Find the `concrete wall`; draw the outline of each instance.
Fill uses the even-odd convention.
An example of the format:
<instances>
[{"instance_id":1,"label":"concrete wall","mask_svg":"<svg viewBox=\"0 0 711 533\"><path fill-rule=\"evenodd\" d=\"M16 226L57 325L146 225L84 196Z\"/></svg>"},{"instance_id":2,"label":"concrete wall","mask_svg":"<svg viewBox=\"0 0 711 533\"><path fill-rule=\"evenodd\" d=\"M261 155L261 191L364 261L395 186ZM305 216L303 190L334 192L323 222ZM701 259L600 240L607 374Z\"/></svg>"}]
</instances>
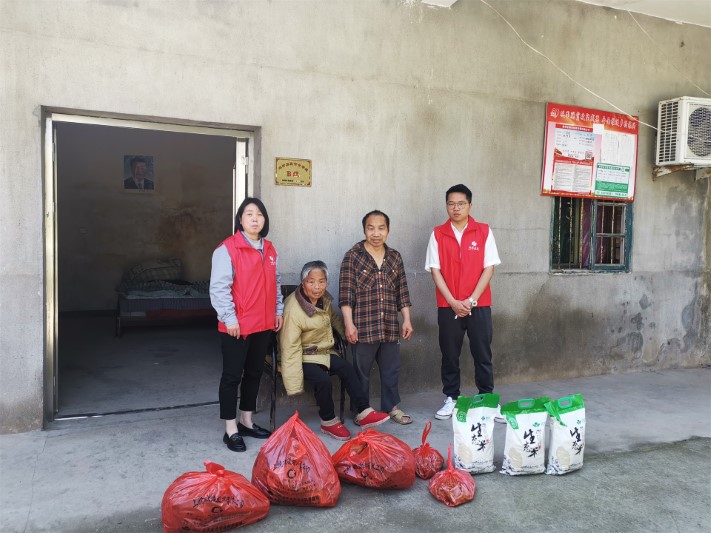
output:
<instances>
[{"instance_id":1,"label":"concrete wall","mask_svg":"<svg viewBox=\"0 0 711 533\"><path fill-rule=\"evenodd\" d=\"M539 196L545 102L549 101L612 110L597 94L648 123L656 124L656 104L660 99L711 92L711 29L635 15L646 34L628 13L564 0L488 1L540 54L531 51L492 8L473 0L459 0L451 10L428 8L415 1L333 1L325 0L126 2L77 1L69 3L0 1L0 173L6 194L0 197L0 276L0 369L0 430L17 432L42 425L43 309L41 138L40 110L43 105L261 127L261 194L272 215L272 236L280 252L286 280L294 279L301 263L319 256L335 268L347 248L361 237L360 217L376 207L392 216L390 244L402 252L408 271L414 305L415 340L403 345L402 390L440 387L433 284L423 269L426 241L433 226L445 219L443 191L453 183L466 182L474 192L474 217L491 223L503 262L493 279L496 371L499 382L708 364L708 231L709 180L696 181L690 171L651 181L655 131L644 126L640 132L631 273L560 275L548 272L552 199ZM313 159L313 188L275 187L271 175L276 155ZM465 357L464 371L471 375L471 364ZM563 75L550 61L566 71L574 81Z\"/></svg>"},{"instance_id":2,"label":"concrete wall","mask_svg":"<svg viewBox=\"0 0 711 533\"><path fill-rule=\"evenodd\" d=\"M209 279L211 252L218 243L229 234L232 227L232 186L235 157L235 139L224 137L65 123L57 126L58 263L59 291L59 312L113 309L116 304L115 288L126 269L142 261L171 257L179 258L183 265L183 279L193 281ZM125 191L123 187L124 155L153 155L155 188L154 192Z\"/></svg>"}]
</instances>

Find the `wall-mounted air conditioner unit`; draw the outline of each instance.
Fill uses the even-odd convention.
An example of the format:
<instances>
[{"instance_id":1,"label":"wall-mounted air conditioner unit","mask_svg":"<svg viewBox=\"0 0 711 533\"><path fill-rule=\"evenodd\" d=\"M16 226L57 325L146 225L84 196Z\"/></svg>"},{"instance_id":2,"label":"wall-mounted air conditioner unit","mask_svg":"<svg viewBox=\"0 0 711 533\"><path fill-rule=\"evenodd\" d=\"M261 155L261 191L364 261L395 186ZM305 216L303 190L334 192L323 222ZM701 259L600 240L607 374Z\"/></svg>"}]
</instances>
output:
<instances>
[{"instance_id":1,"label":"wall-mounted air conditioner unit","mask_svg":"<svg viewBox=\"0 0 711 533\"><path fill-rule=\"evenodd\" d=\"M677 165L693 165L699 167L706 167L711 166L711 99L691 97L680 97L659 102L658 111L658 125L656 155L656 165L660 166Z\"/></svg>"}]
</instances>

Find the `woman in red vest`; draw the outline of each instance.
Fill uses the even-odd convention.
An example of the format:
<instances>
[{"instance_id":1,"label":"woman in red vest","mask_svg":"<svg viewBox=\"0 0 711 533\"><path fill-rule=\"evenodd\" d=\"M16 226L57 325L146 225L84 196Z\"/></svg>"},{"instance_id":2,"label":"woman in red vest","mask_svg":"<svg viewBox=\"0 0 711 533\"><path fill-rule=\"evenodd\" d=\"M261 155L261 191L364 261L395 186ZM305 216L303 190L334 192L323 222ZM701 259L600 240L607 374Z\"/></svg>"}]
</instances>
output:
<instances>
[{"instance_id":1,"label":"woman in red vest","mask_svg":"<svg viewBox=\"0 0 711 533\"><path fill-rule=\"evenodd\" d=\"M211 302L217 313L223 359L223 369L219 388L220 418L225 420L225 433L222 440L231 451L241 452L246 450L243 435L266 440L270 435L269 431L253 423L252 415L255 410L259 386L272 331L280 331L282 324L283 305L277 266L277 253L271 242L266 239L269 229L269 218L264 204L257 198L247 197L240 206L235 217L235 233L220 244L213 254L210 287ZM237 421L237 405L238 389L240 400L240 417Z\"/></svg>"}]
</instances>

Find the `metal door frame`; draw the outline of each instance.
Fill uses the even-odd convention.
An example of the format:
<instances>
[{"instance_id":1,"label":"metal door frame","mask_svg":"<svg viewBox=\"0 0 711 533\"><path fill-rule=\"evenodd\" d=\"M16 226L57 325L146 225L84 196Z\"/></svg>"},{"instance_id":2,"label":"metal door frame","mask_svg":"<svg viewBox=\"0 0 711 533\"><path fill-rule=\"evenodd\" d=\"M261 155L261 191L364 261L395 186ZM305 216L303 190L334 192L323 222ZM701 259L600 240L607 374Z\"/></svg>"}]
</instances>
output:
<instances>
[{"instance_id":1,"label":"metal door frame","mask_svg":"<svg viewBox=\"0 0 711 533\"><path fill-rule=\"evenodd\" d=\"M233 169L233 209L230 218L230 234L233 230L233 217L237 207L245 197L259 194L259 184L254 177L258 174L260 128L234 125L155 117L150 117L103 112L46 107L42 107L42 137L43 200L44 274L44 368L43 398L44 426L53 421L58 409L58 371L57 344L58 332L57 321L58 311L57 246L57 143L55 123L69 123L106 126L157 131L176 132L231 137L235 138L235 165Z\"/></svg>"}]
</instances>

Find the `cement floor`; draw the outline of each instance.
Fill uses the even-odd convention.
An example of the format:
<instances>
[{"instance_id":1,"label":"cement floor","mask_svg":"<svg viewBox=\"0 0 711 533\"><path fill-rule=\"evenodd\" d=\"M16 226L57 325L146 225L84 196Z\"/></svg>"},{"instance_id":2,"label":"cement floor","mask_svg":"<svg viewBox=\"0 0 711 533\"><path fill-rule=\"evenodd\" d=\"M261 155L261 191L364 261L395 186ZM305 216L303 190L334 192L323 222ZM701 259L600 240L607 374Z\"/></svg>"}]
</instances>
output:
<instances>
[{"instance_id":1,"label":"cement floor","mask_svg":"<svg viewBox=\"0 0 711 533\"><path fill-rule=\"evenodd\" d=\"M496 473L474 476L478 486L475 501L457 508L449 509L429 496L426 481L418 480L410 490L385 492L344 485L338 505L330 510L273 506L266 520L248 527L246 531L469 531L473 529L508 532L562 531L631 532L668 531L709 532L711 521L711 368L607 376L503 386L498 391L505 401L545 394L553 398L580 391L586 399L587 435L585 465L581 471L562 477L547 476L509 477ZM0 436L0 531L117 532L160 532L160 501L167 486L182 473L202 469L203 460L211 460L249 477L261 441L247 439L247 453L231 453L221 442L223 427L213 406L54 423L51 430ZM416 420L410 427L388 423L380 428L414 446L419 445L423 426L443 400L437 391L404 396L402 405ZM444 453L452 436L451 421L434 421L429 443ZM300 407L301 418L314 430L319 430L315 406ZM505 426L496 426L496 465L500 466ZM279 424L293 414L293 408L284 405L277 410ZM324 442L333 454L342 444L324 436ZM258 413L256 421L266 426L267 413ZM354 431L352 421L345 422Z\"/></svg>"},{"instance_id":2,"label":"cement floor","mask_svg":"<svg viewBox=\"0 0 711 533\"><path fill-rule=\"evenodd\" d=\"M217 401L217 389L222 363L219 342L214 325L199 325L188 327L126 327L121 337L114 336L114 319L110 317L60 318L58 351L59 369L59 417L81 414L110 412L167 407Z\"/></svg>"},{"instance_id":3,"label":"cement floor","mask_svg":"<svg viewBox=\"0 0 711 533\"><path fill-rule=\"evenodd\" d=\"M59 329L58 418L132 411L158 410L218 402L218 386L222 368L222 359L218 335L214 323L198 323L185 327L126 327L121 338L114 336L114 317L60 318ZM292 406L313 402L303 397L288 397L279 389L280 401ZM259 400L259 408L266 408L269 401L267 388L270 381L265 377ZM379 389L379 379L375 371L371 383L374 391Z\"/></svg>"}]
</instances>

